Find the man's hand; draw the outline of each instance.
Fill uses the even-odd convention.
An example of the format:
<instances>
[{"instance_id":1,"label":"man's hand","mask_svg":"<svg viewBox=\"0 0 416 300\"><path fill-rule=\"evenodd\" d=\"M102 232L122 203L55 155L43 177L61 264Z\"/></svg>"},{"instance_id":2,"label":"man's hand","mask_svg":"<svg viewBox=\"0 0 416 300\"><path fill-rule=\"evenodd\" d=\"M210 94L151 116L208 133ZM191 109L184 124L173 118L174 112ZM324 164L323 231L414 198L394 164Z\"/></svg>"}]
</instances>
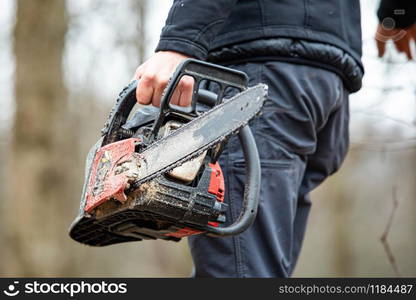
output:
<instances>
[{"instance_id":1,"label":"man's hand","mask_svg":"<svg viewBox=\"0 0 416 300\"><path fill-rule=\"evenodd\" d=\"M134 78L138 80L138 85L136 91L136 97L138 102L143 105L151 104L155 106L160 106L160 101L164 90L170 78L178 65L183 61L189 57L179 53L170 51L161 51L156 53L144 63L137 68ZM170 103L181 106L189 106L192 99L193 85L194 81L192 77L184 76L180 81L174 92Z\"/></svg>"},{"instance_id":2,"label":"man's hand","mask_svg":"<svg viewBox=\"0 0 416 300\"><path fill-rule=\"evenodd\" d=\"M376 40L378 51L379 57L383 57L385 53L385 46L387 41L391 39L394 42L395 46L399 52L405 53L408 59L412 59L411 46L412 43L415 43L416 39L416 24L413 25L405 29L396 28L392 29L387 28L381 24L379 24L377 29L376 36Z\"/></svg>"}]
</instances>

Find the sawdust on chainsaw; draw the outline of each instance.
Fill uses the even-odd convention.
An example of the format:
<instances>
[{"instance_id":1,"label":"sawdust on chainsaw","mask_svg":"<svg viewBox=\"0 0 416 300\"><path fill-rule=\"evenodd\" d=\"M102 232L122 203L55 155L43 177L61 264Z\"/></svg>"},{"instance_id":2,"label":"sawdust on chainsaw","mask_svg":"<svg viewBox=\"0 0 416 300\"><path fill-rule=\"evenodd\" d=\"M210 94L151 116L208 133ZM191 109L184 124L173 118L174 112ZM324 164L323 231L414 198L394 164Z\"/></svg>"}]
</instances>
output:
<instances>
[{"instance_id":1,"label":"sawdust on chainsaw","mask_svg":"<svg viewBox=\"0 0 416 300\"><path fill-rule=\"evenodd\" d=\"M135 190L130 193L129 192L128 199L132 197L133 200L139 198L139 197L144 198L145 202L148 203L152 201L155 196L156 196L160 186L156 183L154 181L150 181L142 184Z\"/></svg>"},{"instance_id":2,"label":"sawdust on chainsaw","mask_svg":"<svg viewBox=\"0 0 416 300\"><path fill-rule=\"evenodd\" d=\"M143 198L144 202L147 203L151 202L157 194L158 190L158 184L154 182L146 182L138 187L138 188L128 193L126 201L122 202L112 198L106 201L100 205L95 209L95 217L100 218L120 211L133 206L138 198Z\"/></svg>"},{"instance_id":3,"label":"sawdust on chainsaw","mask_svg":"<svg viewBox=\"0 0 416 300\"><path fill-rule=\"evenodd\" d=\"M125 207L128 207L128 201L122 203L115 199L111 198L95 208L95 217L98 218L108 215Z\"/></svg>"}]
</instances>

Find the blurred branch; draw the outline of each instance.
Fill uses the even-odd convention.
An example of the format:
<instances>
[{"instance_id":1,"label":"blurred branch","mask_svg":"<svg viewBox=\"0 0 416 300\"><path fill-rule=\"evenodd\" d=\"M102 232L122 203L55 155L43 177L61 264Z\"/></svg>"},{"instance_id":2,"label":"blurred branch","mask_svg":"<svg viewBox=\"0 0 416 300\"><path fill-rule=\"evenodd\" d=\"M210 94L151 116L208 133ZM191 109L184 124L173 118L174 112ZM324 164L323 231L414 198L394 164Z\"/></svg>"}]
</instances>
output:
<instances>
[{"instance_id":1,"label":"blurred branch","mask_svg":"<svg viewBox=\"0 0 416 300\"><path fill-rule=\"evenodd\" d=\"M416 149L416 137L412 138L409 138L398 141L389 140L374 142L365 141L359 140L351 141L350 149L353 150L376 151L374 152L388 152L399 151L412 150Z\"/></svg>"},{"instance_id":2,"label":"blurred branch","mask_svg":"<svg viewBox=\"0 0 416 300\"><path fill-rule=\"evenodd\" d=\"M397 197L397 186L393 186L393 207L384 231L380 239L389 261L397 277L401 277L402 276L398 266L394 255L391 249L387 239L390 231L395 214L399 203Z\"/></svg>"},{"instance_id":3,"label":"blurred branch","mask_svg":"<svg viewBox=\"0 0 416 300\"><path fill-rule=\"evenodd\" d=\"M388 115L376 113L372 113L365 110L354 110L350 112L353 114L357 113L366 115L372 117L377 117L392 121L411 128L415 129L416 127L416 125L410 122L407 122L403 120L388 116Z\"/></svg>"},{"instance_id":4,"label":"blurred branch","mask_svg":"<svg viewBox=\"0 0 416 300\"><path fill-rule=\"evenodd\" d=\"M384 152L382 153L388 152L392 152L414 150L416 149L416 144L407 145L401 146L400 147L396 146L395 148L391 147L387 147L387 146L381 143L376 143L356 142L352 142L350 148L350 150L354 151L361 151L380 152Z\"/></svg>"}]
</instances>

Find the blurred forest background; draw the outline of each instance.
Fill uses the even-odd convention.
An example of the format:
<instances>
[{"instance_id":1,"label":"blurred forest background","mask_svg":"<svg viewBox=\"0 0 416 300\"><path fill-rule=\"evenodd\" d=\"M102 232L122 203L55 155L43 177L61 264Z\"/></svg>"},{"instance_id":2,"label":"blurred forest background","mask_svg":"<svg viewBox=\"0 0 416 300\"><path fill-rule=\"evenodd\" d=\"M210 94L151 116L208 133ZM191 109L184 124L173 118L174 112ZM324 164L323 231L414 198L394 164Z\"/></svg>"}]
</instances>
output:
<instances>
[{"instance_id":1,"label":"blurred forest background","mask_svg":"<svg viewBox=\"0 0 416 300\"><path fill-rule=\"evenodd\" d=\"M136 67L153 52L171 2L167 0L0 0L0 190L2 197L0 204L0 276L80 276L187 277L191 274L192 264L186 242L175 243L150 241L99 248L90 248L73 242L67 235L68 227L77 213L83 180L84 159L89 148L96 140L114 100L122 87L130 81ZM303 277L330 276L416 276L416 65L414 61L408 63L390 47L389 56L378 60L373 37L377 23L375 15L377 0L362 0L365 77L363 90L351 97L351 149L342 169L313 193L314 204L303 250L294 275Z\"/></svg>"}]
</instances>

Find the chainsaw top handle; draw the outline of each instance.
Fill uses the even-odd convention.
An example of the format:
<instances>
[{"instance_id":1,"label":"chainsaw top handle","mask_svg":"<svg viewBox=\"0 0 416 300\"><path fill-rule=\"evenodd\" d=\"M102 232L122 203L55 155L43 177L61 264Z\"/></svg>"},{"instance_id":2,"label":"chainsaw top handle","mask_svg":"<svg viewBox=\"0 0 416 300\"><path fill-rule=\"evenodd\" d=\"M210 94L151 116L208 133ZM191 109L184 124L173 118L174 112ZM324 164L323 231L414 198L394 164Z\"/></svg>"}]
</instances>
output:
<instances>
[{"instance_id":1,"label":"chainsaw top handle","mask_svg":"<svg viewBox=\"0 0 416 300\"><path fill-rule=\"evenodd\" d=\"M202 81L215 82L218 86L218 91L214 103L210 102L210 106L216 105L222 102L226 89L230 87L235 88L241 91L247 88L248 80L247 75L243 72L217 65L193 59L187 59L178 66L171 78L162 96L159 114L150 133L149 140L152 140L156 138L166 116L175 112L184 115L195 116L196 112L196 105L200 98L205 98L199 96L203 90L199 88ZM135 80L123 89L118 98L102 131L102 136L104 137L102 146L114 142L123 138L123 133L124 129L122 127L126 122L136 102L136 96L137 80ZM190 76L194 79L193 92L191 106L187 108L182 108L178 106L173 107L170 103L174 91L181 79L185 75Z\"/></svg>"},{"instance_id":2,"label":"chainsaw top handle","mask_svg":"<svg viewBox=\"0 0 416 300\"><path fill-rule=\"evenodd\" d=\"M218 86L218 90L214 103L210 102L210 107L221 103L223 99L226 89L230 87L238 89L240 92L247 88L248 78L244 72L205 62L193 59L187 59L178 66L171 78L162 96L161 100L159 116L156 120L152 129L150 138L151 140L157 137L160 128L163 124L165 117L172 113L178 113L192 116L196 116L196 106L199 99L200 86L202 81L215 82ZM194 79L192 98L190 107L182 107L170 105L171 99L176 88L183 76L190 76Z\"/></svg>"}]
</instances>

